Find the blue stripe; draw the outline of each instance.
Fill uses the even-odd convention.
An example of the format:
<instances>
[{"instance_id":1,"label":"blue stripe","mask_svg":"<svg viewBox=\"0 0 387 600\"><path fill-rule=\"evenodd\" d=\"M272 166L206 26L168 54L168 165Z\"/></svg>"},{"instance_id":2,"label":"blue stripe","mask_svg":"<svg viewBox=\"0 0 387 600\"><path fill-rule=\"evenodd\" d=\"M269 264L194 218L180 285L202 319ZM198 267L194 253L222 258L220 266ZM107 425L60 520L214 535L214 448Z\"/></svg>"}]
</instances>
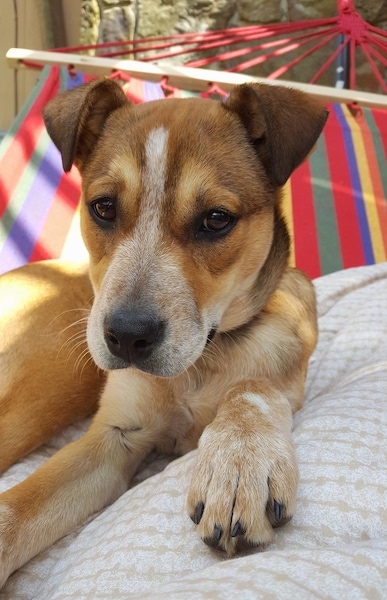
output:
<instances>
[{"instance_id":1,"label":"blue stripe","mask_svg":"<svg viewBox=\"0 0 387 600\"><path fill-rule=\"evenodd\" d=\"M360 176L357 164L357 158L350 128L344 114L343 109L340 104L334 104L333 107L342 129L344 142L346 151L354 199L364 253L365 265L374 264L375 260L372 243L371 235L365 207L365 202L362 190Z\"/></svg>"}]
</instances>

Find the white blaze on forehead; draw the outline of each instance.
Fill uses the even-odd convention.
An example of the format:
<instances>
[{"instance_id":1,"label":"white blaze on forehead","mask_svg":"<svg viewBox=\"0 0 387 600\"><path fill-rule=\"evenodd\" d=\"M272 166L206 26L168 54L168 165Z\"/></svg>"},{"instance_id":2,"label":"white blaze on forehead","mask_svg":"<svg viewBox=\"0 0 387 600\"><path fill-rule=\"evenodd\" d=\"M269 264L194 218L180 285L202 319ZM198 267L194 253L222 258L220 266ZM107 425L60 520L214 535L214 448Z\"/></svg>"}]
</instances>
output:
<instances>
[{"instance_id":1,"label":"white blaze on forehead","mask_svg":"<svg viewBox=\"0 0 387 600\"><path fill-rule=\"evenodd\" d=\"M138 181L140 197L139 202L139 213L132 235L123 237L121 242L117 247L104 279L106 287L117 282L134 285L135 278L146 274L148 268L153 267L162 235L161 223L163 199L165 191L167 164L168 142L169 132L161 126L151 130L145 140L144 145L144 162L143 167L139 174Z\"/></svg>"},{"instance_id":2,"label":"white blaze on forehead","mask_svg":"<svg viewBox=\"0 0 387 600\"><path fill-rule=\"evenodd\" d=\"M143 185L140 209L140 216L141 226L154 233L157 228L161 214L162 199L165 189L167 158L167 153L168 131L162 127L158 127L150 132L145 144L145 163L143 173Z\"/></svg>"}]
</instances>

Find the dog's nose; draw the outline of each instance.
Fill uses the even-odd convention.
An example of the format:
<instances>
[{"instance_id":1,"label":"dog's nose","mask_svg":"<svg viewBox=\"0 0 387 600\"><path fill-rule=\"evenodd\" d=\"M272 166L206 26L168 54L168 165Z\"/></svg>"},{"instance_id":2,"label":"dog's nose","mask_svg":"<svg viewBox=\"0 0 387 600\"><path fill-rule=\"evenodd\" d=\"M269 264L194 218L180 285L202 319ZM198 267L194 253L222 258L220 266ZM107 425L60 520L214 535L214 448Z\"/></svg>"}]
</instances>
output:
<instances>
[{"instance_id":1,"label":"dog's nose","mask_svg":"<svg viewBox=\"0 0 387 600\"><path fill-rule=\"evenodd\" d=\"M149 357L155 348L161 341L164 335L165 326L163 322L153 315L137 312L139 311L118 310L109 316L105 322L104 333L105 340L110 352L115 356L124 360L129 365L141 362Z\"/></svg>"}]
</instances>

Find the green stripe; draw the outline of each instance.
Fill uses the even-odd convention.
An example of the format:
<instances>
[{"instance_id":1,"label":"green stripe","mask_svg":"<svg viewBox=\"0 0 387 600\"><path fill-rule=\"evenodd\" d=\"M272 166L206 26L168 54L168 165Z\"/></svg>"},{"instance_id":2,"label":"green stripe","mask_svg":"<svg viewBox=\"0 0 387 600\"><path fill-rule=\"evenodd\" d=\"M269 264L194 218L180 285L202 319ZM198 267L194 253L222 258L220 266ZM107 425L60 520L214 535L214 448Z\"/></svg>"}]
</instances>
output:
<instances>
[{"instance_id":1,"label":"green stripe","mask_svg":"<svg viewBox=\"0 0 387 600\"><path fill-rule=\"evenodd\" d=\"M343 268L340 243L335 209L334 204L331 181L327 158L325 138L323 134L319 140L316 149L309 158L311 173L311 180L313 192L319 250L322 275L340 270Z\"/></svg>"},{"instance_id":2,"label":"green stripe","mask_svg":"<svg viewBox=\"0 0 387 600\"><path fill-rule=\"evenodd\" d=\"M38 173L40 165L50 143L50 139L45 129L44 129L38 141L33 154L27 162L19 181L12 195L12 198L0 222L0 248L3 244L17 218L32 184Z\"/></svg>"},{"instance_id":3,"label":"green stripe","mask_svg":"<svg viewBox=\"0 0 387 600\"><path fill-rule=\"evenodd\" d=\"M363 107L362 110L366 120L369 129L372 134L372 139L377 159L378 168L383 188L384 194L384 199L387 203L387 174L385 153L381 138L381 133L375 122L372 112L370 109Z\"/></svg>"},{"instance_id":4,"label":"green stripe","mask_svg":"<svg viewBox=\"0 0 387 600\"><path fill-rule=\"evenodd\" d=\"M42 127L41 133L33 151L33 153L27 161L18 183L12 195L12 198L0 222L0 247L3 245L10 231L17 219L30 188L35 178L38 174L40 165L46 153L50 143L50 139L44 127ZM19 129L23 124L25 118L41 92L45 84L51 68L47 65L42 71L38 81L29 97L12 125L0 147L0 158L8 149ZM66 68L60 68L60 90L63 91L67 89L68 76Z\"/></svg>"},{"instance_id":5,"label":"green stripe","mask_svg":"<svg viewBox=\"0 0 387 600\"><path fill-rule=\"evenodd\" d=\"M59 93L60 93L67 90L68 84L68 78L69 76L67 68L63 67L60 67L60 82Z\"/></svg>"},{"instance_id":6,"label":"green stripe","mask_svg":"<svg viewBox=\"0 0 387 600\"><path fill-rule=\"evenodd\" d=\"M182 98L186 98L197 97L199 96L199 94L195 92L187 90L181 90L182 94Z\"/></svg>"},{"instance_id":7,"label":"green stripe","mask_svg":"<svg viewBox=\"0 0 387 600\"><path fill-rule=\"evenodd\" d=\"M25 118L41 92L49 75L50 67L46 66L42 71L37 82L28 98L11 125L0 145L0 161L12 143L15 136L22 125Z\"/></svg>"}]
</instances>

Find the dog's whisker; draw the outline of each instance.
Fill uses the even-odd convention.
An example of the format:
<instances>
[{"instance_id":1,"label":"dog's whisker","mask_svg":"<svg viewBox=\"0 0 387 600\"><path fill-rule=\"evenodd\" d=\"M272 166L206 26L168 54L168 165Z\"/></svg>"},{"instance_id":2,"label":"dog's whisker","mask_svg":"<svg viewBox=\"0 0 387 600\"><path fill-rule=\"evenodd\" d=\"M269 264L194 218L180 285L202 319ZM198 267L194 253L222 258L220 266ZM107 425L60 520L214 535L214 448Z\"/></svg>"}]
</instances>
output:
<instances>
[{"instance_id":1,"label":"dog's whisker","mask_svg":"<svg viewBox=\"0 0 387 600\"><path fill-rule=\"evenodd\" d=\"M79 320L67 326L60 331L56 332L56 337L58 341L58 354L65 348L72 345L76 340L81 339L86 340L86 331L87 319L79 319ZM73 326L82 327L70 335L67 337L66 332L70 330ZM61 339L65 338L61 343Z\"/></svg>"},{"instance_id":2,"label":"dog's whisker","mask_svg":"<svg viewBox=\"0 0 387 600\"><path fill-rule=\"evenodd\" d=\"M88 348L85 348L84 350L79 356L77 360L74 365L74 373L78 373L80 380L86 367L89 363L93 361L93 360L89 352Z\"/></svg>"},{"instance_id":3,"label":"dog's whisker","mask_svg":"<svg viewBox=\"0 0 387 600\"><path fill-rule=\"evenodd\" d=\"M65 327L62 331L58 333L58 337L62 336L70 329L75 326L82 326L82 329L76 331L71 335L66 338L58 348L58 355L65 350L68 349L66 365L70 361L72 356L81 348L87 344L86 337L86 332L87 318L83 317Z\"/></svg>"},{"instance_id":4,"label":"dog's whisker","mask_svg":"<svg viewBox=\"0 0 387 600\"><path fill-rule=\"evenodd\" d=\"M61 330L60 333L61 334L65 333L67 330L84 323L86 326L88 319L88 317L83 317L71 323Z\"/></svg>"},{"instance_id":5,"label":"dog's whisker","mask_svg":"<svg viewBox=\"0 0 387 600\"><path fill-rule=\"evenodd\" d=\"M206 347L205 352L206 359L208 358L209 359L213 362L215 367L221 367L223 357L221 348L219 346L219 342L214 340L211 340Z\"/></svg>"},{"instance_id":6,"label":"dog's whisker","mask_svg":"<svg viewBox=\"0 0 387 600\"><path fill-rule=\"evenodd\" d=\"M82 357L83 363L81 370L79 374L80 379L81 381L84 372L88 365L93 364L99 376L103 375L101 374L106 374L106 372L95 364L94 360L89 351L87 347L83 353ZM84 359L87 357L86 361ZM79 368L79 366L76 367Z\"/></svg>"},{"instance_id":7,"label":"dog's whisker","mask_svg":"<svg viewBox=\"0 0 387 600\"><path fill-rule=\"evenodd\" d=\"M77 338L73 338L75 339L71 340L71 346L68 342L62 346L63 350L67 346L69 346L68 358L72 358L71 357L76 351L84 346L86 346L86 341L84 337L85 336L80 336Z\"/></svg>"},{"instance_id":8,"label":"dog's whisker","mask_svg":"<svg viewBox=\"0 0 387 600\"><path fill-rule=\"evenodd\" d=\"M48 322L48 325L51 326L59 319L63 318L66 314L77 312L80 312L87 313L87 316L91 313L89 308L78 307L80 308L76 308L68 309L59 313L52 319ZM79 320L75 321L69 325L69 327L81 320L88 317L82 317Z\"/></svg>"},{"instance_id":9,"label":"dog's whisker","mask_svg":"<svg viewBox=\"0 0 387 600\"><path fill-rule=\"evenodd\" d=\"M86 340L86 328L83 330L77 331L72 334L66 338L62 344L62 346L66 346L67 345L73 341L82 337L82 338ZM64 332L61 332L60 335L62 336Z\"/></svg>"},{"instance_id":10,"label":"dog's whisker","mask_svg":"<svg viewBox=\"0 0 387 600\"><path fill-rule=\"evenodd\" d=\"M83 336L85 340L86 338L86 327L82 327L82 329L79 329L67 336L65 336L65 339L63 343L65 345L75 339L81 336ZM64 337L64 335L69 328L67 328L60 332L59 332L57 337Z\"/></svg>"}]
</instances>

